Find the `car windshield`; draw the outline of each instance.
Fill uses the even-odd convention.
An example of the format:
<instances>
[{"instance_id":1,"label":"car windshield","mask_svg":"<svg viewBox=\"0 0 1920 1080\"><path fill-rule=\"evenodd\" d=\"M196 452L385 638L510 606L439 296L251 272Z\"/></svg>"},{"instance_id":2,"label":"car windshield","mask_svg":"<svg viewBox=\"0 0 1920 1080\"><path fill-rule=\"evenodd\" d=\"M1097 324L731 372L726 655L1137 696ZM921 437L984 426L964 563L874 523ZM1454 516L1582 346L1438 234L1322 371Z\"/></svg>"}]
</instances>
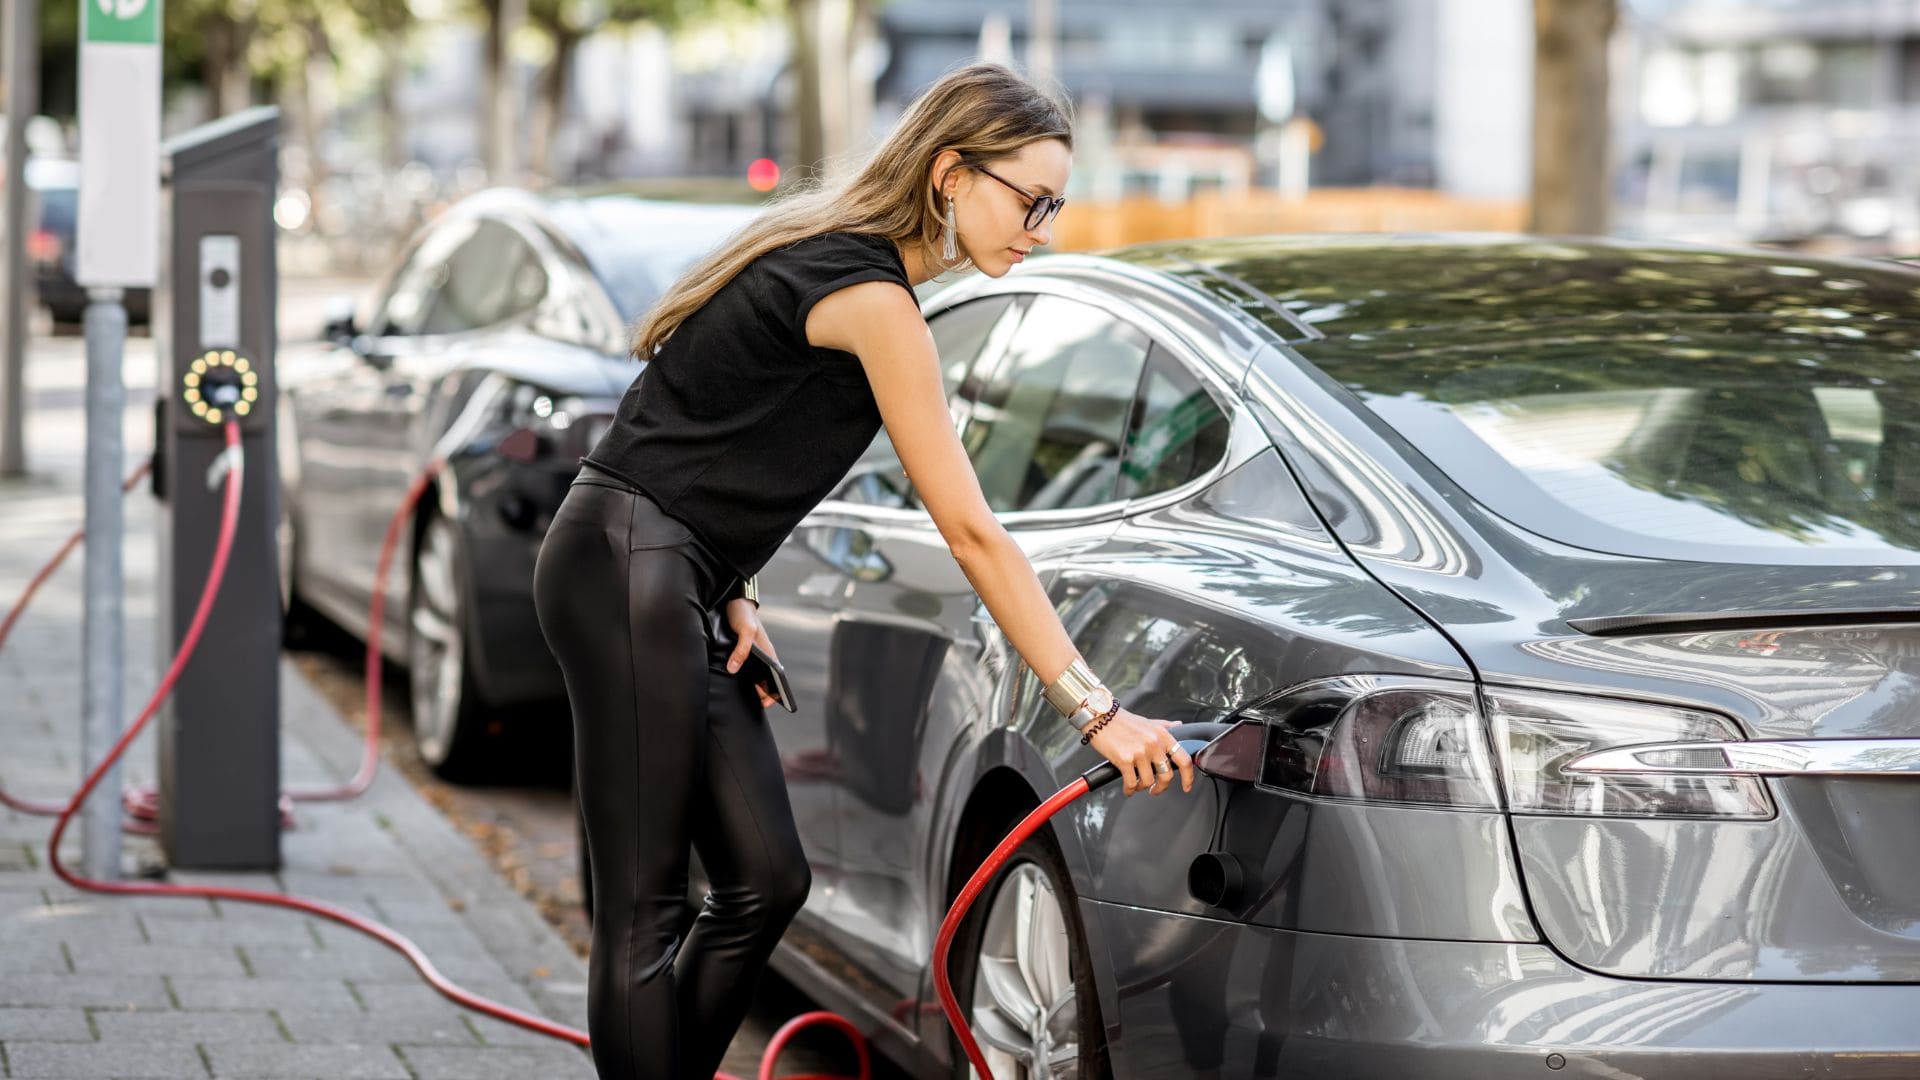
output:
<instances>
[{"instance_id":1,"label":"car windshield","mask_svg":"<svg viewBox=\"0 0 1920 1080\"><path fill-rule=\"evenodd\" d=\"M1642 318L1438 328L1309 344L1302 353L1484 505L1524 528L1571 543L1627 554L1733 562L1867 564L1920 560L1920 324L1851 318L1839 311L1758 317Z\"/></svg>"},{"instance_id":2,"label":"car windshield","mask_svg":"<svg viewBox=\"0 0 1920 1080\"><path fill-rule=\"evenodd\" d=\"M726 204L670 203L617 196L556 201L548 210L557 225L580 248L625 322L635 320L687 269L755 216L757 207Z\"/></svg>"}]
</instances>

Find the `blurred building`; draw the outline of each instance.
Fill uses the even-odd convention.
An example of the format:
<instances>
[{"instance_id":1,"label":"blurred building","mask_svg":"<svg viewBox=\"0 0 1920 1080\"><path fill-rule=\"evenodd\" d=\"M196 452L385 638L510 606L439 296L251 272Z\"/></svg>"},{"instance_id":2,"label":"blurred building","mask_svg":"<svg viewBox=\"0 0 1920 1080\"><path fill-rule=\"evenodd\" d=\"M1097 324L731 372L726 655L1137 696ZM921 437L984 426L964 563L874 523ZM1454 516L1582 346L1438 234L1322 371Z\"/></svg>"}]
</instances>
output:
<instances>
[{"instance_id":1,"label":"blurred building","mask_svg":"<svg viewBox=\"0 0 1920 1080\"><path fill-rule=\"evenodd\" d=\"M1154 0L1045 0L1052 8L1054 73L1078 103L1080 143L1074 186L1101 198L1144 193L1175 201L1201 190L1277 185L1286 166L1280 130L1291 116L1311 133L1312 153L1304 168L1312 185L1434 187L1478 196L1519 197L1525 190L1526 98L1531 42L1527 0L1215 0L1203 5ZM882 127L921 89L950 67L977 56L1026 61L1032 54L1031 30L1040 4L1030 0L892 0L880 13L889 59L878 86Z\"/></svg>"},{"instance_id":2,"label":"blurred building","mask_svg":"<svg viewBox=\"0 0 1920 1080\"><path fill-rule=\"evenodd\" d=\"M1920 251L1920 4L1882 0L1642 0L1619 48L1617 117L1618 223L1624 232L1716 240L1751 240L1838 247L1859 251Z\"/></svg>"}]
</instances>

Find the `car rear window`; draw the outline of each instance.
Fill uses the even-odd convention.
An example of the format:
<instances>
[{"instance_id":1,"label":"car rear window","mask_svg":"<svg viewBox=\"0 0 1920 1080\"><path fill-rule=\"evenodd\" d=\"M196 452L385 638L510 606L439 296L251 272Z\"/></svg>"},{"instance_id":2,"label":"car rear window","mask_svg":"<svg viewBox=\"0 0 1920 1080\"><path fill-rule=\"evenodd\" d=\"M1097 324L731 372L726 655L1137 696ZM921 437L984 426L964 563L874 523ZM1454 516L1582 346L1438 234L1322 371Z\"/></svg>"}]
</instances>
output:
<instances>
[{"instance_id":1,"label":"car rear window","mask_svg":"<svg viewBox=\"0 0 1920 1080\"><path fill-rule=\"evenodd\" d=\"M1425 341L1413 330L1385 340L1342 340L1303 348L1306 358L1357 396L1378 422L1398 434L1482 504L1524 528L1575 545L1627 554L1726 562L1867 564L1920 562L1920 326L1891 319L1828 321L1805 319L1636 319L1501 328L1480 335L1453 327Z\"/></svg>"}]
</instances>

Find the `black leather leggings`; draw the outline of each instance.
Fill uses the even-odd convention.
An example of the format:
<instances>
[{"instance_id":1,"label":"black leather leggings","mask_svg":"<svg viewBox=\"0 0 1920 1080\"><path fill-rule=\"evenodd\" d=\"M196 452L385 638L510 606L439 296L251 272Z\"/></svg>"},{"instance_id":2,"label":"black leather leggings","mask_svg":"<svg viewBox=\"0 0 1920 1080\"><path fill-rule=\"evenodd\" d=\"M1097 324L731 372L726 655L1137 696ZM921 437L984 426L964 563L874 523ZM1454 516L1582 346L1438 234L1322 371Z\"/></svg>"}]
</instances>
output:
<instances>
[{"instance_id":1,"label":"black leather leggings","mask_svg":"<svg viewBox=\"0 0 1920 1080\"><path fill-rule=\"evenodd\" d=\"M679 522L624 482L583 466L552 522L538 555L534 585L539 624L563 674L573 717L575 777L587 838L593 906L588 1015L593 1059L601 1080L711 1080L742 1019L771 951L806 897L811 881L764 708L751 684L724 669L735 636L717 610L739 579ZM697 849L712 889L683 941L678 934L688 893L689 847Z\"/></svg>"}]
</instances>

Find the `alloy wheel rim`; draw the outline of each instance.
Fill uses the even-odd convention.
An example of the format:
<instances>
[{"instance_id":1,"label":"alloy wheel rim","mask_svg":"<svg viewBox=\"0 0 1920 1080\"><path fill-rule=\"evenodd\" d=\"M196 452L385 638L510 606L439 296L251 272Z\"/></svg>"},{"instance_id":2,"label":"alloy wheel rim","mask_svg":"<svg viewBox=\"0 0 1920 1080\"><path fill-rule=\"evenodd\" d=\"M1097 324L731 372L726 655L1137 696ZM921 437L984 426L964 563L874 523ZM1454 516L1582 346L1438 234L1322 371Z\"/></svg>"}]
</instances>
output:
<instances>
[{"instance_id":1,"label":"alloy wheel rim","mask_svg":"<svg viewBox=\"0 0 1920 1080\"><path fill-rule=\"evenodd\" d=\"M1002 1080L1077 1077L1079 1060L1077 999L1070 964L1071 950L1065 913L1049 879L1037 864L1022 861L1010 871L991 902L977 957L971 1007L973 1029L990 1066Z\"/></svg>"},{"instance_id":2,"label":"alloy wheel rim","mask_svg":"<svg viewBox=\"0 0 1920 1080\"><path fill-rule=\"evenodd\" d=\"M460 628L458 591L455 585L451 530L438 518L428 525L417 560L410 615L409 664L415 734L422 754L433 763L444 760L450 746L461 694L463 653Z\"/></svg>"}]
</instances>

